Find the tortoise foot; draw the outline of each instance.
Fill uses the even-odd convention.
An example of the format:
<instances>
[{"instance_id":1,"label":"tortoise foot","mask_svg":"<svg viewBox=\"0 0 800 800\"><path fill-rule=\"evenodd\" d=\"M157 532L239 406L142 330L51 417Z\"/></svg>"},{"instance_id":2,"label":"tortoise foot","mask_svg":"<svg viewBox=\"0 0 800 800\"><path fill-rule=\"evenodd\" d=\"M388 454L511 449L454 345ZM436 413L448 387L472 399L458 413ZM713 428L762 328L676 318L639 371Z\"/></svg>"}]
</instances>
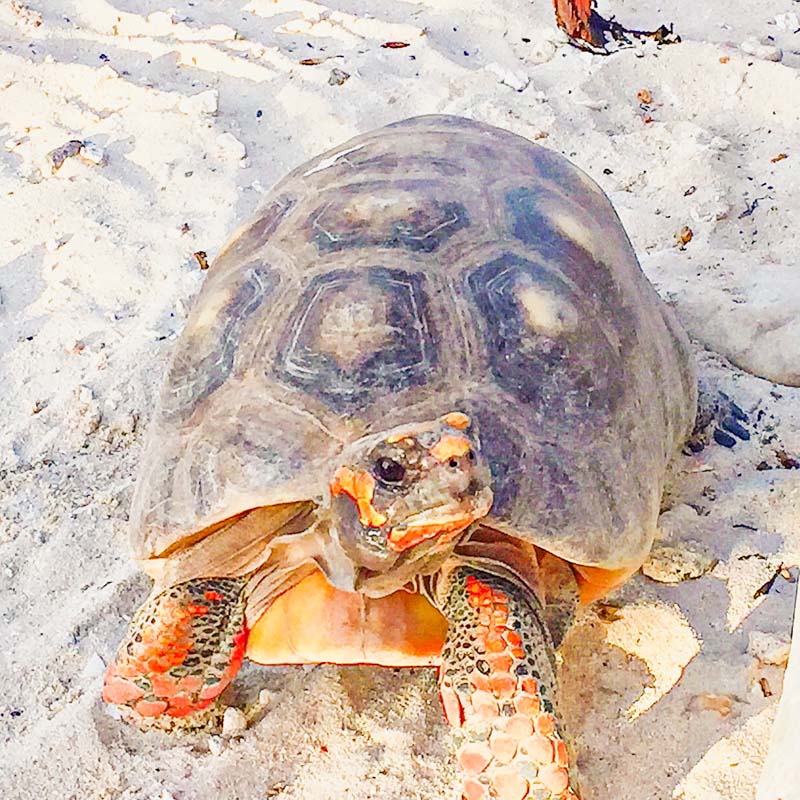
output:
<instances>
[{"instance_id":1,"label":"tortoise foot","mask_svg":"<svg viewBox=\"0 0 800 800\"><path fill-rule=\"evenodd\" d=\"M141 722L156 721L172 724L175 720L194 719L205 721L205 715L200 713L209 708L233 678L241 665L246 648L247 632L244 616L244 579L195 579L153 594L136 613L114 661L107 670L103 692L104 700L119 706L131 717Z\"/></svg>"},{"instance_id":2,"label":"tortoise foot","mask_svg":"<svg viewBox=\"0 0 800 800\"><path fill-rule=\"evenodd\" d=\"M693 432L686 443L686 449L691 453L701 452L712 438L717 444L730 448L734 447L738 441L746 441L750 439L750 432L748 428L749 418L733 399L723 392L701 385L698 397L698 411Z\"/></svg>"},{"instance_id":3,"label":"tortoise foot","mask_svg":"<svg viewBox=\"0 0 800 800\"><path fill-rule=\"evenodd\" d=\"M643 31L628 29L616 21L613 17L607 20L592 9L592 0L554 0L557 24L568 36L572 45L596 54L605 55L651 40L660 45L677 43L681 41L680 36L674 33L672 25L668 27L663 24L653 31Z\"/></svg>"},{"instance_id":4,"label":"tortoise foot","mask_svg":"<svg viewBox=\"0 0 800 800\"><path fill-rule=\"evenodd\" d=\"M532 595L509 581L476 570L460 568L452 580L444 610L450 622L440 673L440 691L447 719L456 730L458 767L462 778L461 796L467 800L525 800L578 800L574 763L555 710L556 685L552 649L540 612L540 606Z\"/></svg>"}]
</instances>

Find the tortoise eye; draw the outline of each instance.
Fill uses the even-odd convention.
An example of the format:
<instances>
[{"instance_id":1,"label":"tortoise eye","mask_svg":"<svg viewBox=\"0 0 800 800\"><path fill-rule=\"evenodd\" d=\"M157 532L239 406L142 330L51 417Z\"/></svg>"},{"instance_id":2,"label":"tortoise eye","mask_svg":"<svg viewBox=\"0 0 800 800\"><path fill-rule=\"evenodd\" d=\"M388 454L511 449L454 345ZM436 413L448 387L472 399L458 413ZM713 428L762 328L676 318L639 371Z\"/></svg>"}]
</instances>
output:
<instances>
[{"instance_id":1,"label":"tortoise eye","mask_svg":"<svg viewBox=\"0 0 800 800\"><path fill-rule=\"evenodd\" d=\"M402 464L394 460L387 458L382 458L377 460L373 468L373 472L376 478L383 483L394 484L399 483L403 480L406 471Z\"/></svg>"}]
</instances>

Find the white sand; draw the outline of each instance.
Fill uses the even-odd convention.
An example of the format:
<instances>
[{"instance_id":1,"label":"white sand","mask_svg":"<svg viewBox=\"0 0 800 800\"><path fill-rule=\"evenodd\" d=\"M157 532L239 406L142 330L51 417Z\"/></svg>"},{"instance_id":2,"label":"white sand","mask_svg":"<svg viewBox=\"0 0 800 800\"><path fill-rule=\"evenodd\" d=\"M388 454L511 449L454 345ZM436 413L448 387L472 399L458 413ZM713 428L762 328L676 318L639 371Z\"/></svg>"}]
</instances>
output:
<instances>
[{"instance_id":1,"label":"white sand","mask_svg":"<svg viewBox=\"0 0 800 800\"><path fill-rule=\"evenodd\" d=\"M750 411L757 435L732 450L713 445L698 458L682 460L663 534L670 545L654 568L664 571L716 558L718 565L705 576L670 587L639 575L612 600L622 608L589 609L565 646L568 715L578 737L586 800L744 800L753 796L781 684L783 668L759 663L747 650L752 632L788 636L795 586L778 577L767 595L752 599L780 563L796 565L800 554L800 469L755 470L762 460L775 467L778 448L800 457L800 392L752 375L800 383L800 290L797 248L800 35L796 34L798 3L785 0L649 3L617 0L600 5L631 25L657 24L667 12L686 41L676 47L597 58L565 46L554 28L548 0L400 3L346 0L329 7L304 0L175 1L173 8L142 0L31 0L30 11L6 0L0 1L0 253L0 638L0 794L7 798L165 800L216 798L449 798L454 782L432 673L333 668L247 669L230 701L243 706L267 687L272 698L243 737L224 745L203 735L185 739L137 732L112 718L99 700L102 672L148 585L125 554L125 521L142 439L167 358L203 276L191 254L204 249L212 259L234 226L254 210L271 184L303 160L361 131L421 112L460 113L513 129L569 156L599 181L615 203L646 269L697 339L703 375ZM73 138L94 142L96 166L72 157L52 176L44 156ZM771 35L760 55L782 55L782 63L747 55ZM327 83L333 67L351 75L341 86ZM694 233L682 251L674 240L684 225ZM387 40L409 41L407 49L381 49ZM636 98L642 88L653 94L647 110ZM305 58L329 58L317 66L298 65ZM704 343L739 366L702 349Z\"/></svg>"}]
</instances>

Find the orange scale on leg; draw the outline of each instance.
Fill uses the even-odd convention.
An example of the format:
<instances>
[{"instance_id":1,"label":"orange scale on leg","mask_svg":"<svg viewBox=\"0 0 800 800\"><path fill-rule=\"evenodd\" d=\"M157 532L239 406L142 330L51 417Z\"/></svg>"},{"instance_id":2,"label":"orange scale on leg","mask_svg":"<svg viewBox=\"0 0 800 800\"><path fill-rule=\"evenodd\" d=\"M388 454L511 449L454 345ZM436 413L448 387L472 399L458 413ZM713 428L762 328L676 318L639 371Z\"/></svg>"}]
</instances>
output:
<instances>
[{"instance_id":1,"label":"orange scale on leg","mask_svg":"<svg viewBox=\"0 0 800 800\"><path fill-rule=\"evenodd\" d=\"M535 761L540 764L551 764L554 759L554 751L553 742L546 737L540 734L535 733L523 740L520 745L521 749L531 757Z\"/></svg>"},{"instance_id":2,"label":"orange scale on leg","mask_svg":"<svg viewBox=\"0 0 800 800\"><path fill-rule=\"evenodd\" d=\"M539 779L544 786L552 792L556 794L561 794L569 787L569 778L566 770L558 767L554 764L548 764L541 767L538 774Z\"/></svg>"},{"instance_id":3,"label":"orange scale on leg","mask_svg":"<svg viewBox=\"0 0 800 800\"><path fill-rule=\"evenodd\" d=\"M492 777L492 783L496 797L500 800L523 800L527 797L529 789L528 781L515 769L511 768L501 768L496 771Z\"/></svg>"},{"instance_id":4,"label":"orange scale on leg","mask_svg":"<svg viewBox=\"0 0 800 800\"><path fill-rule=\"evenodd\" d=\"M150 676L153 693L157 696L163 698L170 698L176 695L180 690L176 681L169 676L154 674Z\"/></svg>"},{"instance_id":5,"label":"orange scale on leg","mask_svg":"<svg viewBox=\"0 0 800 800\"><path fill-rule=\"evenodd\" d=\"M494 756L499 763L506 764L511 762L516 754L517 750L517 741L513 737L498 731L494 731L491 735L489 746Z\"/></svg>"},{"instance_id":6,"label":"orange scale on leg","mask_svg":"<svg viewBox=\"0 0 800 800\"><path fill-rule=\"evenodd\" d=\"M473 778L466 778L463 783L462 793L464 800L485 800L489 797L487 788L477 780Z\"/></svg>"},{"instance_id":7,"label":"orange scale on leg","mask_svg":"<svg viewBox=\"0 0 800 800\"><path fill-rule=\"evenodd\" d=\"M514 663L512 657L505 653L495 654L487 654L486 659L490 666L493 672L509 673Z\"/></svg>"},{"instance_id":8,"label":"orange scale on leg","mask_svg":"<svg viewBox=\"0 0 800 800\"><path fill-rule=\"evenodd\" d=\"M561 740L555 740L555 762L559 767L566 768L568 765L568 753L565 742Z\"/></svg>"},{"instance_id":9,"label":"orange scale on leg","mask_svg":"<svg viewBox=\"0 0 800 800\"><path fill-rule=\"evenodd\" d=\"M491 689L488 677L477 670L472 670L468 675L468 680L473 688L489 692Z\"/></svg>"},{"instance_id":10,"label":"orange scale on leg","mask_svg":"<svg viewBox=\"0 0 800 800\"><path fill-rule=\"evenodd\" d=\"M440 697L447 722L453 727L460 728L464 720L464 711L458 695L452 687L440 684Z\"/></svg>"},{"instance_id":11,"label":"orange scale on leg","mask_svg":"<svg viewBox=\"0 0 800 800\"><path fill-rule=\"evenodd\" d=\"M144 695L144 691L134 683L122 677L116 676L107 677L103 688L102 697L107 702L123 705L128 704L132 701L137 700Z\"/></svg>"},{"instance_id":12,"label":"orange scale on leg","mask_svg":"<svg viewBox=\"0 0 800 800\"><path fill-rule=\"evenodd\" d=\"M511 648L509 652L510 652L512 656L518 659L525 659L525 651L521 648Z\"/></svg>"},{"instance_id":13,"label":"orange scale on leg","mask_svg":"<svg viewBox=\"0 0 800 800\"><path fill-rule=\"evenodd\" d=\"M539 714L541 709L538 697L527 694L522 694L514 697L514 706L517 712L531 717Z\"/></svg>"},{"instance_id":14,"label":"orange scale on leg","mask_svg":"<svg viewBox=\"0 0 800 800\"><path fill-rule=\"evenodd\" d=\"M503 652L506 648L506 643L499 636L490 634L486 639L486 648L488 652L499 653Z\"/></svg>"},{"instance_id":15,"label":"orange scale on leg","mask_svg":"<svg viewBox=\"0 0 800 800\"><path fill-rule=\"evenodd\" d=\"M160 715L167 709L168 705L166 701L150 701L140 700L134 707L135 711L143 717L155 717Z\"/></svg>"},{"instance_id":16,"label":"orange scale on leg","mask_svg":"<svg viewBox=\"0 0 800 800\"><path fill-rule=\"evenodd\" d=\"M555 730L555 719L551 714L545 713L540 713L535 719L535 726L536 732L548 737L553 734Z\"/></svg>"},{"instance_id":17,"label":"orange scale on leg","mask_svg":"<svg viewBox=\"0 0 800 800\"><path fill-rule=\"evenodd\" d=\"M492 690L495 695L501 698L509 698L514 695L516 688L516 681L511 675L500 673L495 675L490 676L490 685Z\"/></svg>"},{"instance_id":18,"label":"orange scale on leg","mask_svg":"<svg viewBox=\"0 0 800 800\"><path fill-rule=\"evenodd\" d=\"M507 631L505 635L506 641L512 646L517 647L521 645L522 641L521 637L517 633L513 631Z\"/></svg>"},{"instance_id":19,"label":"orange scale on leg","mask_svg":"<svg viewBox=\"0 0 800 800\"><path fill-rule=\"evenodd\" d=\"M188 694L194 693L198 691L202 688L202 680L199 676L187 675L180 679L178 686L181 691Z\"/></svg>"},{"instance_id":20,"label":"orange scale on leg","mask_svg":"<svg viewBox=\"0 0 800 800\"><path fill-rule=\"evenodd\" d=\"M499 716L499 710L498 705L495 699L489 692L478 690L473 692L470 699L473 710L478 717L485 719L491 719Z\"/></svg>"},{"instance_id":21,"label":"orange scale on leg","mask_svg":"<svg viewBox=\"0 0 800 800\"><path fill-rule=\"evenodd\" d=\"M493 758L492 752L486 744L482 743L472 743L464 746L461 750L458 757L459 764L464 772L472 775L476 775L482 772L489 765Z\"/></svg>"},{"instance_id":22,"label":"orange scale on leg","mask_svg":"<svg viewBox=\"0 0 800 800\"><path fill-rule=\"evenodd\" d=\"M520 714L516 714L506 720L505 730L508 734L520 739L532 735L533 731L533 723L530 717Z\"/></svg>"},{"instance_id":23,"label":"orange scale on leg","mask_svg":"<svg viewBox=\"0 0 800 800\"><path fill-rule=\"evenodd\" d=\"M531 678L524 678L521 683L521 687L524 692L531 695L538 695L539 691L538 684L535 679Z\"/></svg>"}]
</instances>

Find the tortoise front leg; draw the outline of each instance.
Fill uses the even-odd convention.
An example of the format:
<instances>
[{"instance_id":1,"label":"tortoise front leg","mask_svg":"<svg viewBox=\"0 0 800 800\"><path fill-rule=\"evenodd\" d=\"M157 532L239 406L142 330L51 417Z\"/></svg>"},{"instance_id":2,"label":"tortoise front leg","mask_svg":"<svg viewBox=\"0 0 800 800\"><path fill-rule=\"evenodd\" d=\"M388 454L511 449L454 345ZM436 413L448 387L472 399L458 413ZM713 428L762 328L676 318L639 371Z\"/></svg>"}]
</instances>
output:
<instances>
[{"instance_id":1,"label":"tortoise front leg","mask_svg":"<svg viewBox=\"0 0 800 800\"><path fill-rule=\"evenodd\" d=\"M441 697L448 722L459 730L458 764L462 777L462 796L468 800L500 799L577 800L574 764L556 714L556 679L551 641L543 620L541 606L531 592L513 582L473 568L459 567L451 574L441 606L449 624L439 675Z\"/></svg>"},{"instance_id":2,"label":"tortoise front leg","mask_svg":"<svg viewBox=\"0 0 800 800\"><path fill-rule=\"evenodd\" d=\"M185 717L191 725L191 716L211 705L235 676L243 660L248 634L244 615L246 578L204 578L187 581L152 594L136 613L114 661L108 668L103 691L103 700L133 711L133 717L156 719L159 723Z\"/></svg>"}]
</instances>

